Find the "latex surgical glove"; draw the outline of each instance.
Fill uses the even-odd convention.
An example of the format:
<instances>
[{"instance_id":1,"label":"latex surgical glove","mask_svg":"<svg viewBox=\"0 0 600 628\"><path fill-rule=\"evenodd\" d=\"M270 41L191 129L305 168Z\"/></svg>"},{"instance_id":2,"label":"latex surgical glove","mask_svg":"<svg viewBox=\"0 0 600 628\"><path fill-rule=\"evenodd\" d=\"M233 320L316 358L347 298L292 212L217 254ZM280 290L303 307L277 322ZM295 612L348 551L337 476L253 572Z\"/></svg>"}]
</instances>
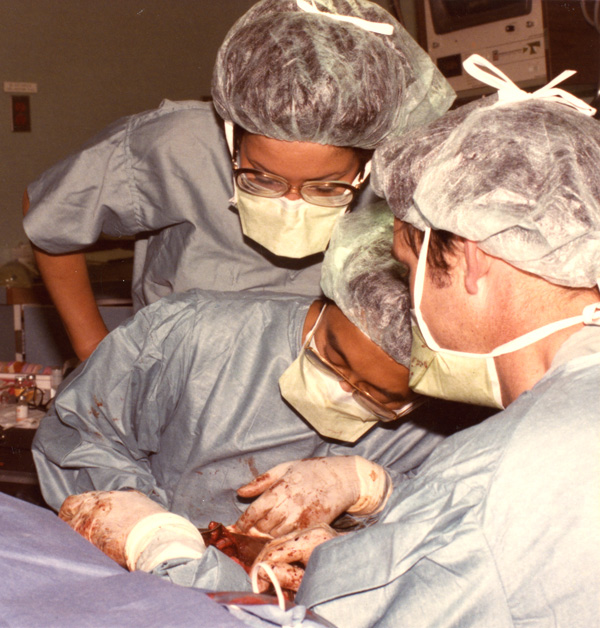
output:
<instances>
[{"instance_id":1,"label":"latex surgical glove","mask_svg":"<svg viewBox=\"0 0 600 628\"><path fill-rule=\"evenodd\" d=\"M315 547L339 535L328 524L316 524L306 529L290 533L274 540L267 544L254 561L253 568L260 562L266 562L271 566L282 588L297 591L301 583L306 565ZM257 570L259 592L265 592L269 587L271 582L265 571Z\"/></svg>"},{"instance_id":2,"label":"latex surgical glove","mask_svg":"<svg viewBox=\"0 0 600 628\"><path fill-rule=\"evenodd\" d=\"M259 496L238 520L235 526L242 533L277 537L295 530L306 528L315 523L330 523L344 512L359 515L374 514L383 508L391 492L392 484L390 477L382 467L359 456L334 456L293 461L277 465L248 484L238 489L238 495L245 498Z\"/></svg>"},{"instance_id":3,"label":"latex surgical glove","mask_svg":"<svg viewBox=\"0 0 600 628\"><path fill-rule=\"evenodd\" d=\"M195 559L201 557L205 550L205 545L199 530L184 517L171 513L139 491L125 490L121 491L94 491L68 497L63 503L58 516L69 524L72 528L122 566L132 571L137 570L150 571L166 560L177 558Z\"/></svg>"}]
</instances>

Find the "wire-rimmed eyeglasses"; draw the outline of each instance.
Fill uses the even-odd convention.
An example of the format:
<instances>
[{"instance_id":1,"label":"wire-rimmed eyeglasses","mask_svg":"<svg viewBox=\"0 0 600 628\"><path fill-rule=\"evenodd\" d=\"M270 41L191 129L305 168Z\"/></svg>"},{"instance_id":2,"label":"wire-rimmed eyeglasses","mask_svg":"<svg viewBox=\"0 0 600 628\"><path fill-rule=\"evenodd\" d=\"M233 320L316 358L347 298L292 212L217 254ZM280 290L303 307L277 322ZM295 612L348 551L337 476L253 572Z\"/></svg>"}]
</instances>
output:
<instances>
[{"instance_id":1,"label":"wire-rimmed eyeglasses","mask_svg":"<svg viewBox=\"0 0 600 628\"><path fill-rule=\"evenodd\" d=\"M292 186L285 178L250 168L240 168L234 167L234 178L237 186L242 190L254 195L269 198L278 198L286 195L291 191L296 192L308 203L326 207L343 207L348 205L352 202L359 191L362 180L356 185L341 181L305 181L300 187Z\"/></svg>"},{"instance_id":2,"label":"wire-rimmed eyeglasses","mask_svg":"<svg viewBox=\"0 0 600 628\"><path fill-rule=\"evenodd\" d=\"M384 422L393 421L407 415L425 402L425 397L418 396L412 399L405 401L399 409L392 409L387 407L377 400L369 393L360 389L347 379L335 366L330 363L312 347L306 345L305 350L306 357L312 364L327 374L342 380L351 386L353 390L352 395L355 401L373 414L380 420Z\"/></svg>"}]
</instances>

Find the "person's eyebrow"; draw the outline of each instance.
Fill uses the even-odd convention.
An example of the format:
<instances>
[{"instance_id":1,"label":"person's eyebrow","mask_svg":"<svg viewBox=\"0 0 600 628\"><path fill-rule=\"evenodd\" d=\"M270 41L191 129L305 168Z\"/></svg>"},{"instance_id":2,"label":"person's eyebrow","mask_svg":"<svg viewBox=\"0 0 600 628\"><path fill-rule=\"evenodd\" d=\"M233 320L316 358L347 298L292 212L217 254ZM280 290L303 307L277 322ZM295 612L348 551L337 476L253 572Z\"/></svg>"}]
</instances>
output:
<instances>
[{"instance_id":1,"label":"person's eyebrow","mask_svg":"<svg viewBox=\"0 0 600 628\"><path fill-rule=\"evenodd\" d=\"M318 181L324 181L337 180L342 177L346 175L353 168L351 167L346 170L342 171L335 171L311 180ZM266 168L259 160L250 158L246 153L245 158L251 165L254 169L263 171L268 174L275 174Z\"/></svg>"},{"instance_id":2,"label":"person's eyebrow","mask_svg":"<svg viewBox=\"0 0 600 628\"><path fill-rule=\"evenodd\" d=\"M314 179L309 179L312 181L328 181L337 180L346 175L351 169L350 167L347 171L338 171L326 174ZM258 161L246 157L248 161L254 169L273 175L276 174L269 170ZM282 176L280 175L275 175L276 176Z\"/></svg>"},{"instance_id":3,"label":"person's eyebrow","mask_svg":"<svg viewBox=\"0 0 600 628\"><path fill-rule=\"evenodd\" d=\"M346 365L348 364L346 356L344 351L340 345L337 336L333 332L330 326L327 326L326 331L326 338L327 346L331 347L344 361ZM328 359L330 357L324 356Z\"/></svg>"}]
</instances>

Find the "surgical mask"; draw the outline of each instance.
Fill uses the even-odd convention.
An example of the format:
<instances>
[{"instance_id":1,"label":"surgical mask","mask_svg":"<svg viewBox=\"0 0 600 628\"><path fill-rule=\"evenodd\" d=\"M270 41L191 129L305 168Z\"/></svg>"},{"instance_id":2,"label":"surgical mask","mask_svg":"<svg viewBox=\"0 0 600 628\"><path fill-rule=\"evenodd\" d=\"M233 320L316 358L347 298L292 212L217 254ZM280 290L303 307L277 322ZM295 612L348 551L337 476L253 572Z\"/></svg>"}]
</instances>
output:
<instances>
[{"instance_id":1,"label":"surgical mask","mask_svg":"<svg viewBox=\"0 0 600 628\"><path fill-rule=\"evenodd\" d=\"M489 353L482 354L463 352L441 348L432 336L420 310L424 284L426 261L431 229L426 227L425 234L418 261L415 279L413 321L413 339L411 357L409 386L415 391L425 395L503 409L500 384L494 358L498 356L513 352L530 345L558 331L577 324L598 324L598 303L587 306L581 315L554 322L532 331L498 347Z\"/></svg>"},{"instance_id":2,"label":"surgical mask","mask_svg":"<svg viewBox=\"0 0 600 628\"><path fill-rule=\"evenodd\" d=\"M251 194L236 187L237 209L238 209L243 233L248 237L257 242L276 255L294 258L300 258L322 252L327 248L335 223L340 215L346 212L347 206L339 207L327 207L311 204L302 199L290 200L285 197L269 198Z\"/></svg>"},{"instance_id":3,"label":"surgical mask","mask_svg":"<svg viewBox=\"0 0 600 628\"><path fill-rule=\"evenodd\" d=\"M309 346L316 350L313 336L316 328L326 307L324 305L314 326L310 331L298 357L279 378L279 386L283 398L295 408L316 431L322 436L353 443L375 424L379 421L374 415L355 401L352 395L341 388L339 380L323 372L306 357L305 347Z\"/></svg>"},{"instance_id":4,"label":"surgical mask","mask_svg":"<svg viewBox=\"0 0 600 628\"><path fill-rule=\"evenodd\" d=\"M498 377L493 358L473 357L468 354L456 355L440 350L431 349L425 341L416 323L413 309L412 341L409 386L412 390L421 394L449 400L466 402L477 405L503 408Z\"/></svg>"}]
</instances>

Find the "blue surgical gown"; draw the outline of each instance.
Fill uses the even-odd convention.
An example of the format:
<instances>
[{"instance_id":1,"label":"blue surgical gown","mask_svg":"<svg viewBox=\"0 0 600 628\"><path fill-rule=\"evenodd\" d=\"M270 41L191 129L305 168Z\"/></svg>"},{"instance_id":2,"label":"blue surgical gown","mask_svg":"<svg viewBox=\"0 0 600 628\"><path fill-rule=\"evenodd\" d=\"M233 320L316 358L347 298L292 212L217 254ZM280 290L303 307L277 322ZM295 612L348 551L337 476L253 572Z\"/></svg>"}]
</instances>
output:
<instances>
[{"instance_id":1,"label":"blue surgical gown","mask_svg":"<svg viewBox=\"0 0 600 628\"><path fill-rule=\"evenodd\" d=\"M354 445L324 440L280 397L278 378L299 354L304 321L312 298L280 295L258 295L248 292L226 293L196 290L166 298L141 310L137 315L107 336L57 397L51 411L43 418L32 447L44 497L57 510L68 495L93 490L107 490L134 487L201 527L214 520L229 524L235 522L248 505L236 496L236 489L281 462L315 456L358 454L380 463L399 476L421 463L443 437L410 421L373 428Z\"/></svg>"},{"instance_id":2,"label":"blue surgical gown","mask_svg":"<svg viewBox=\"0 0 600 628\"><path fill-rule=\"evenodd\" d=\"M50 254L73 252L95 242L102 233L112 236L136 236L133 279L133 298L135 310L168 294L195 288L231 291L241 290L272 291L311 296L318 296L322 253L298 260L275 256L242 234L238 213L228 203L233 194L231 158L224 138L223 125L209 103L164 101L158 109L121 119L99 134L81 151L56 164L28 187L30 209L24 220L24 228L31 242ZM373 200L375 196L367 186L360 198L359 205Z\"/></svg>"},{"instance_id":3,"label":"blue surgical gown","mask_svg":"<svg viewBox=\"0 0 600 628\"><path fill-rule=\"evenodd\" d=\"M297 599L340 627L493 628L520 627L535 628L591 628L600 622L600 328L590 326L574 334L559 350L548 373L504 411L478 425L446 438L414 475L397 484L378 525L325 543L312 554Z\"/></svg>"}]
</instances>

